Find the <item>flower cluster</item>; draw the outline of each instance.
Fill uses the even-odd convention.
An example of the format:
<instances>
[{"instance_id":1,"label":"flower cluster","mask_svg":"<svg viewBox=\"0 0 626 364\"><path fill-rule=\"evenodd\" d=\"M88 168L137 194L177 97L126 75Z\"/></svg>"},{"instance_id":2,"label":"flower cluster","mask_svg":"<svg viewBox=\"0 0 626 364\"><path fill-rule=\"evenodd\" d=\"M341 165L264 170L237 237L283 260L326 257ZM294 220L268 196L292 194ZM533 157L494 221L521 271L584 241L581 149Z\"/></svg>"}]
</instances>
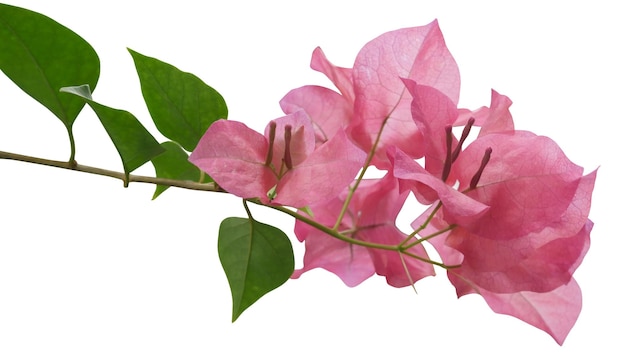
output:
<instances>
[{"instance_id":1,"label":"flower cluster","mask_svg":"<svg viewBox=\"0 0 626 364\"><path fill-rule=\"evenodd\" d=\"M571 162L553 140L514 128L507 97L492 91L491 105L473 111L457 107L460 88L459 69L446 46L437 21L427 25L388 32L367 43L358 54L352 68L335 67L318 47L313 53L311 67L327 76L338 90L309 85L292 90L279 102L286 115L270 122L263 135L236 121L220 120L212 124L189 159L231 194L263 203L297 208L302 218L296 221L295 234L305 245L304 266L293 274L294 279L312 268L323 268L339 276L349 287L357 285L375 273L384 277L394 287L410 286L420 279L434 274L433 264L444 267L459 296L471 293L480 294L494 311L512 315L549 333L561 344L580 314L581 292L572 276L589 247L592 224L588 217L596 172L583 175L583 169ZM396 226L397 215L410 195L429 208L412 222L413 231L407 235ZM381 179L364 179L365 170L372 165L386 173ZM443 261L432 262L424 248L426 241L434 247ZM470 134L477 136L470 142Z\"/></svg>"}]
</instances>

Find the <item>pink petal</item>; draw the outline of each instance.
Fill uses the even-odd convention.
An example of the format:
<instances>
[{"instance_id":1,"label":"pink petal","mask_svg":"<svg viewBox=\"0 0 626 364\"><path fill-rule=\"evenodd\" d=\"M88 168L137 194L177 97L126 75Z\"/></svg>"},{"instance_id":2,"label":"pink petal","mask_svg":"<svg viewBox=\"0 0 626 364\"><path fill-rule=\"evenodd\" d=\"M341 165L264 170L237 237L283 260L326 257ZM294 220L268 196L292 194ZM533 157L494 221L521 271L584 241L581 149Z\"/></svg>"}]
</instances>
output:
<instances>
[{"instance_id":1,"label":"pink petal","mask_svg":"<svg viewBox=\"0 0 626 364\"><path fill-rule=\"evenodd\" d=\"M419 132L412 120L410 109L412 98L405 88L402 78L410 79L419 84L428 85L440 90L456 104L459 93L459 73L456 63L447 49L436 21L426 26L402 29L383 34L365 45L357 57L353 70L353 79L355 91L355 111L351 135L363 150L370 150L384 121L387 123L382 134L380 145L397 145L412 157L420 157L419 142ZM385 168L389 165L385 160L384 148L380 148L373 163L380 168Z\"/></svg>"},{"instance_id":2,"label":"pink petal","mask_svg":"<svg viewBox=\"0 0 626 364\"><path fill-rule=\"evenodd\" d=\"M400 192L398 181L391 174L387 174L383 179L359 186L355 195L354 204L350 204L353 215L358 215L358 224L359 230L356 236L361 240L374 242L387 245L397 245L408 237L395 226L395 221L406 199L408 192ZM427 276L435 275L432 265L407 256L401 256L399 252L379 249L369 249L378 275L385 276L389 285L396 287L403 287L411 284ZM417 245L409 251L413 254L428 259L427 253L421 245Z\"/></svg>"},{"instance_id":3,"label":"pink petal","mask_svg":"<svg viewBox=\"0 0 626 364\"><path fill-rule=\"evenodd\" d=\"M338 195L353 181L365 160L365 153L356 147L347 137L341 129L332 139L314 151L308 158L288 172L280 181L278 185L275 203L292 206L300 208L317 202L329 200Z\"/></svg>"},{"instance_id":4,"label":"pink petal","mask_svg":"<svg viewBox=\"0 0 626 364\"><path fill-rule=\"evenodd\" d=\"M492 90L491 101L488 114L484 121L480 121L476 124L482 126L478 137L497 132L500 133L507 132L509 133L514 131L514 124L512 116L509 109L513 102L507 97L498 93L494 90Z\"/></svg>"},{"instance_id":5,"label":"pink petal","mask_svg":"<svg viewBox=\"0 0 626 364\"><path fill-rule=\"evenodd\" d=\"M346 99L346 101L351 105L354 101L354 93L352 79L352 70L348 68L338 67L329 62L321 48L317 47L313 52L310 66L311 68L324 74L330 79L340 92Z\"/></svg>"},{"instance_id":6,"label":"pink petal","mask_svg":"<svg viewBox=\"0 0 626 364\"><path fill-rule=\"evenodd\" d=\"M439 178L432 175L416 162L399 149L395 149L395 155L389 158L393 161L393 173L395 177L403 180L405 185L412 191L420 203L427 205L433 204L437 200L441 200L444 208L446 219L450 224L469 224L481 215L486 212L489 207L482 203L471 198L448 185Z\"/></svg>"},{"instance_id":7,"label":"pink petal","mask_svg":"<svg viewBox=\"0 0 626 364\"><path fill-rule=\"evenodd\" d=\"M494 89L491 92L491 102L490 107L482 107L476 110L472 111L465 109L460 109L458 117L455 125L465 125L470 117L475 119L474 125L481 127L479 136L483 136L492 133L514 133L514 123L509 109L513 102L507 97L498 93Z\"/></svg>"},{"instance_id":8,"label":"pink petal","mask_svg":"<svg viewBox=\"0 0 626 364\"><path fill-rule=\"evenodd\" d=\"M417 84L411 80L404 80L407 89L413 98L411 105L412 118L424 135L424 144L425 166L428 171L439 177L441 176L447 152L446 137L446 127L453 125L458 116L458 111L456 105L453 101L440 91L432 87ZM456 148L457 142L455 138L451 146L452 149Z\"/></svg>"},{"instance_id":9,"label":"pink petal","mask_svg":"<svg viewBox=\"0 0 626 364\"><path fill-rule=\"evenodd\" d=\"M352 287L356 286L374 274L374 267L371 258L367 249L356 245L352 245L340 240L333 238L326 234L318 230L314 230L309 235L305 244L304 267L294 271L292 278L298 278L305 272L315 268L322 268L333 273L339 277L347 286Z\"/></svg>"},{"instance_id":10,"label":"pink petal","mask_svg":"<svg viewBox=\"0 0 626 364\"><path fill-rule=\"evenodd\" d=\"M498 294L485 291L480 291L483 297L494 312L509 315L517 318L548 333L561 346L578 318L582 308L582 293L576 281L573 279L567 284L559 287L552 291L543 293L527 292L522 292L507 294Z\"/></svg>"},{"instance_id":11,"label":"pink petal","mask_svg":"<svg viewBox=\"0 0 626 364\"><path fill-rule=\"evenodd\" d=\"M356 285L375 272L386 277L388 284L397 287L407 286L424 277L435 274L432 265L428 264L407 256L401 257L398 252L380 249L354 247L349 250L345 248L349 243L339 241L315 230L296 223L296 233L299 239L306 238L305 267L296 273L296 277L305 271L315 267L321 267L331 271L340 276L348 285ZM398 181L390 174L379 180L364 180L357 189L350 204L349 209L339 229L354 231L352 237L359 240L382 244L395 245L400 243L408 236L396 228L395 221L408 193L399 193ZM341 196L327 202L315 204L311 206L315 220L327 226L333 226L345 199L345 192ZM412 248L410 252L420 257L429 258L423 247L418 245ZM367 260L361 255L364 250L369 255Z\"/></svg>"},{"instance_id":12,"label":"pink petal","mask_svg":"<svg viewBox=\"0 0 626 364\"><path fill-rule=\"evenodd\" d=\"M345 188L342 194L328 201L317 201L316 203L309 206L311 208L306 212L301 210L297 211L302 215L312 219L321 224L328 227L333 227L343 206L347 192ZM317 231L317 229L308 224L296 219L294 230L295 235L299 241L304 241L312 231ZM343 220L344 224L341 225L341 229L348 229L352 227L352 222L349 216L345 216ZM313 211L313 215L308 214Z\"/></svg>"},{"instance_id":13,"label":"pink petal","mask_svg":"<svg viewBox=\"0 0 626 364\"><path fill-rule=\"evenodd\" d=\"M235 121L219 120L213 123L201 139L188 160L210 176L223 188L227 191L242 198L253 198L257 197L267 200L266 195L267 191L278 181L269 168L264 165L268 147L267 140L259 133L249 128L245 124Z\"/></svg>"},{"instance_id":14,"label":"pink petal","mask_svg":"<svg viewBox=\"0 0 626 364\"><path fill-rule=\"evenodd\" d=\"M454 274L470 281L480 290L485 290L495 293L513 293L522 291L545 292L550 291L569 282L574 271L582 259L589 247L592 224L589 220L576 235L551 239L540 233L508 241L496 241L474 236L459 228L454 229L447 239L447 244L463 254L464 259L461 267L454 269Z\"/></svg>"},{"instance_id":15,"label":"pink petal","mask_svg":"<svg viewBox=\"0 0 626 364\"><path fill-rule=\"evenodd\" d=\"M281 108L287 115L301 109L305 111L312 122L315 130L316 140L318 146L332 137L338 130L346 127L351 118L352 112L352 105L348 103L344 97L336 92L326 88L318 86L305 86L292 90L280 101Z\"/></svg>"},{"instance_id":16,"label":"pink petal","mask_svg":"<svg viewBox=\"0 0 626 364\"><path fill-rule=\"evenodd\" d=\"M536 136L526 132L517 132L513 135L494 133L478 138L462 153L455 164L460 181L459 190L467 189L470 180L477 171L486 147L494 148L491 157L481 177L477 188L466 193L471 197L490 206L489 212L465 227L476 235L491 239L512 239L540 231L549 226L568 230L560 234L570 235L576 233L585 222L589 209L579 210L569 208L576 196L578 206L590 201L594 175L590 177L591 181L581 182L582 168L569 161L557 144L548 138Z\"/></svg>"}]
</instances>

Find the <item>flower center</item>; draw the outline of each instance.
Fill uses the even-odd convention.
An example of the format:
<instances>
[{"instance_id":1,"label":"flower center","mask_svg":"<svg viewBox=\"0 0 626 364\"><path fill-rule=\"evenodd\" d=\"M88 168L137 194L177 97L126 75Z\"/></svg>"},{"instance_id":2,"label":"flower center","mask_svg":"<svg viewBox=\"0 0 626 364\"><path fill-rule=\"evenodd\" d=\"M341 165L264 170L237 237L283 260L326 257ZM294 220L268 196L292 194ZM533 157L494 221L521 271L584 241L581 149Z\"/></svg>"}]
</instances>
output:
<instances>
[{"instance_id":1,"label":"flower center","mask_svg":"<svg viewBox=\"0 0 626 364\"><path fill-rule=\"evenodd\" d=\"M269 133L269 146L265 162L265 166L266 166L270 167L272 162L273 157L273 153L274 143L276 131L276 123L272 120L269 125L270 130Z\"/></svg>"},{"instance_id":2,"label":"flower center","mask_svg":"<svg viewBox=\"0 0 626 364\"><path fill-rule=\"evenodd\" d=\"M452 140L453 142L452 126L446 126L445 130L446 134L446 160L444 161L444 165L442 173L442 180L445 182L447 179L451 170L452 163L457 159L461 151L463 143L467 138L475 121L475 120L472 116L468 121L464 128L460 138L454 150L452 150Z\"/></svg>"},{"instance_id":3,"label":"flower center","mask_svg":"<svg viewBox=\"0 0 626 364\"><path fill-rule=\"evenodd\" d=\"M277 124L273 120L269 124L268 149L264 165L272 170L279 180L285 173L293 168L293 161L291 149L292 149L292 125L285 125L284 130L284 149L282 159L279 168L273 164L274 152Z\"/></svg>"},{"instance_id":4,"label":"flower center","mask_svg":"<svg viewBox=\"0 0 626 364\"><path fill-rule=\"evenodd\" d=\"M453 151L452 147L453 137L451 125L445 127L446 139L446 158L444 162L444 166L442 172L442 180L445 182L449 176L453 162L459 157L463 144L467 138L475 121L474 117L470 118L465 126L457 144ZM479 167L477 171L471 179L469 188L470 190L476 188L482 174L490 158L493 149L489 146L485 151Z\"/></svg>"},{"instance_id":5,"label":"flower center","mask_svg":"<svg viewBox=\"0 0 626 364\"><path fill-rule=\"evenodd\" d=\"M290 125L286 125L285 128L284 141L285 139L285 146L283 160L284 164L288 170L292 169L293 167L291 155L291 146L292 126Z\"/></svg>"},{"instance_id":6,"label":"flower center","mask_svg":"<svg viewBox=\"0 0 626 364\"><path fill-rule=\"evenodd\" d=\"M492 148L488 147L485 151L485 152L481 161L481 163L477 171L472 178L470 182L470 189L474 189L477 185L484 170L484 169L488 162L490 158L490 156L492 152Z\"/></svg>"}]
</instances>

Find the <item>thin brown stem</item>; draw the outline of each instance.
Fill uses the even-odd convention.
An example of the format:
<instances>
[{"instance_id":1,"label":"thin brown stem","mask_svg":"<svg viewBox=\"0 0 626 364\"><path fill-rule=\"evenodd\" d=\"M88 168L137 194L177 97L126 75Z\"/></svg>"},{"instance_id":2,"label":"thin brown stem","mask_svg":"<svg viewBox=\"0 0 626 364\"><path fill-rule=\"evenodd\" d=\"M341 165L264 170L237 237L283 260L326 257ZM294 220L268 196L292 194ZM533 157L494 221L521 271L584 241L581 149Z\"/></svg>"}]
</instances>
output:
<instances>
[{"instance_id":1,"label":"thin brown stem","mask_svg":"<svg viewBox=\"0 0 626 364\"><path fill-rule=\"evenodd\" d=\"M12 160L42 165L82 172L115 178L125 182L126 178L125 173L75 163L52 160L22 155L8 152L0 151L0 159ZM135 182L174 187L193 190L197 190L215 192L226 192L213 182L207 183L201 183L190 181L177 180L137 175L130 174L128 182Z\"/></svg>"}]
</instances>

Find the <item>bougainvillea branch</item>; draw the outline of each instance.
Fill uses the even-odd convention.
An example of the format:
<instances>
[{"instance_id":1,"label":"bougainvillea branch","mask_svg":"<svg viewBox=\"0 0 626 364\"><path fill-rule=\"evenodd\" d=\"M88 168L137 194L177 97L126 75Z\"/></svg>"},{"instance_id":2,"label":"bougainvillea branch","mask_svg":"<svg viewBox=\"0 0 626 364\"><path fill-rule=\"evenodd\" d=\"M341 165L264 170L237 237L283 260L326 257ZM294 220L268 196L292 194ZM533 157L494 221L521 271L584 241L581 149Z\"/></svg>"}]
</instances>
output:
<instances>
[{"instance_id":1,"label":"bougainvillea branch","mask_svg":"<svg viewBox=\"0 0 626 364\"><path fill-rule=\"evenodd\" d=\"M6 152L0 150L0 159L4 159L30 163L71 170L119 179L126 185L133 182L144 183L161 186L174 187L192 190L216 192L226 192L213 182L203 183L186 180L181 180L155 177L129 174L128 178L123 172L121 172L74 163L47 159Z\"/></svg>"},{"instance_id":2,"label":"bougainvillea branch","mask_svg":"<svg viewBox=\"0 0 626 364\"><path fill-rule=\"evenodd\" d=\"M269 121L263 133L230 118L223 96L195 76L166 63L129 49L141 86L141 91L152 120L162 136L153 136L132 113L102 104L93 96L99 76L100 62L94 49L77 34L44 15L0 3L0 69L22 90L50 110L68 131L71 153L67 162L2 152L0 158L44 165L120 179L125 186L135 182L155 184L154 199L171 187L231 194L242 198L245 217L229 217L221 222L217 239L218 254L231 289L233 321L265 294L317 267L331 272L352 288L375 274L383 276L391 287L406 287L435 274L434 266L444 268L459 297L471 293L481 295L494 312L512 315L546 332L561 345L580 314L582 294L573 276L589 248L593 224L588 218L597 171L586 174L549 138L515 128L509 109L511 100L493 90L490 105L472 110L459 108L460 80L458 68L446 45L437 22L388 32L370 41L359 51L351 68L334 66L319 47L312 52L311 67L327 76L337 89L305 84L288 92L279 103L284 113ZM93 110L120 156L122 172L78 164L72 125L85 105ZM303 266L296 269L291 240L282 230L257 220L248 206L252 202L290 215L295 220L294 235L305 247ZM424 211L415 214L409 235L397 223L397 217L409 197L424 206ZM133 175L134 170L150 162L154 166L156 177ZM430 259L426 245L433 246L442 261ZM373 166L383 173L381 177L365 178ZM44 30L52 36L44 40L30 30Z\"/></svg>"}]
</instances>

